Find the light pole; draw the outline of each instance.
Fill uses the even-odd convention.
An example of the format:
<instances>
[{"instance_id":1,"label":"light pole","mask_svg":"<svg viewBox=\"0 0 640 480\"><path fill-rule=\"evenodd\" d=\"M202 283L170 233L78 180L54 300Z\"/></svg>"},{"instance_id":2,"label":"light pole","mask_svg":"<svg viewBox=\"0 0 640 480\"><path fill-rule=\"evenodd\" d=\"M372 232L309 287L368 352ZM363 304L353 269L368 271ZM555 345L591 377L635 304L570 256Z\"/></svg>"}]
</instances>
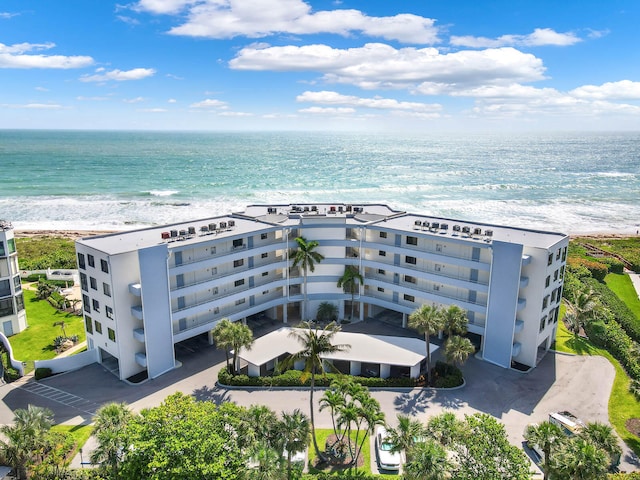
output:
<instances>
[{"instance_id":1,"label":"light pole","mask_svg":"<svg viewBox=\"0 0 640 480\"><path fill-rule=\"evenodd\" d=\"M79 451L81 459L81 468L84 468L83 453L83 449L81 448L80 447Z\"/></svg>"}]
</instances>

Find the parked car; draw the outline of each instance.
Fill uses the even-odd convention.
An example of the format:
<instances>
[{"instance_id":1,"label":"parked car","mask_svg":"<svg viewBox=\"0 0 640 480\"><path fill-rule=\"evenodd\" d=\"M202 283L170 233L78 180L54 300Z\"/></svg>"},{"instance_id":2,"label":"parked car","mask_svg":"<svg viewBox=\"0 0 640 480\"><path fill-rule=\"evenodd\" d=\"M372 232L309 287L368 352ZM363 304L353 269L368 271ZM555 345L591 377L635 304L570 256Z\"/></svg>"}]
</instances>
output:
<instances>
[{"instance_id":1,"label":"parked car","mask_svg":"<svg viewBox=\"0 0 640 480\"><path fill-rule=\"evenodd\" d=\"M389 443L387 430L382 426L378 426L376 429L375 444L377 459L379 468L383 470L394 471L400 470L401 458L400 452L392 452L393 445Z\"/></svg>"}]
</instances>

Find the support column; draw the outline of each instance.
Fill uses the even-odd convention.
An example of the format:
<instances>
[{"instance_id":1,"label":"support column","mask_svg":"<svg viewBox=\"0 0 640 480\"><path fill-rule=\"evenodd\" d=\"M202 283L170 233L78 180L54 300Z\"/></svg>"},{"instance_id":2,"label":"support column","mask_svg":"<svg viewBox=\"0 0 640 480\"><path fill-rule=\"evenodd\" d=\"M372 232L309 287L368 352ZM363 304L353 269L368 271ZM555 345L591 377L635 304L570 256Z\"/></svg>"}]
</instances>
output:
<instances>
[{"instance_id":1,"label":"support column","mask_svg":"<svg viewBox=\"0 0 640 480\"><path fill-rule=\"evenodd\" d=\"M351 361L350 364L350 375L355 376L359 376L361 373L361 362L355 361Z\"/></svg>"},{"instance_id":2,"label":"support column","mask_svg":"<svg viewBox=\"0 0 640 480\"><path fill-rule=\"evenodd\" d=\"M286 324L288 323L288 305L286 302L283 306L283 323Z\"/></svg>"},{"instance_id":3,"label":"support column","mask_svg":"<svg viewBox=\"0 0 640 480\"><path fill-rule=\"evenodd\" d=\"M363 321L364 319L364 302L361 301L359 304L359 317L360 321Z\"/></svg>"},{"instance_id":4,"label":"support column","mask_svg":"<svg viewBox=\"0 0 640 480\"><path fill-rule=\"evenodd\" d=\"M420 364L419 364L412 366L410 372L410 377L413 378L418 378L420 374Z\"/></svg>"},{"instance_id":5,"label":"support column","mask_svg":"<svg viewBox=\"0 0 640 480\"><path fill-rule=\"evenodd\" d=\"M208 341L209 345L213 345L214 344L214 340L212 331L211 329L208 333Z\"/></svg>"},{"instance_id":6,"label":"support column","mask_svg":"<svg viewBox=\"0 0 640 480\"><path fill-rule=\"evenodd\" d=\"M380 364L380 378L389 378L390 374L390 365L388 364Z\"/></svg>"},{"instance_id":7,"label":"support column","mask_svg":"<svg viewBox=\"0 0 640 480\"><path fill-rule=\"evenodd\" d=\"M402 326L403 328L407 328L407 315L408 314L404 313L402 315Z\"/></svg>"},{"instance_id":8,"label":"support column","mask_svg":"<svg viewBox=\"0 0 640 480\"><path fill-rule=\"evenodd\" d=\"M251 377L259 377L260 375L260 367L249 363L248 366L248 376Z\"/></svg>"}]
</instances>

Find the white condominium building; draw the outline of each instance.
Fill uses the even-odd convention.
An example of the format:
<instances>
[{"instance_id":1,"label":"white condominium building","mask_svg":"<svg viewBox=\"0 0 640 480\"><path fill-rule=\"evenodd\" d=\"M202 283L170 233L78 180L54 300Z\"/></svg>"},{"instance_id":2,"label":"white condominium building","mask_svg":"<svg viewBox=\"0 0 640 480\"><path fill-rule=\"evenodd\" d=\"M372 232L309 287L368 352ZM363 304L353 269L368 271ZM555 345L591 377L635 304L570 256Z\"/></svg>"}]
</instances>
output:
<instances>
[{"instance_id":1,"label":"white condominium building","mask_svg":"<svg viewBox=\"0 0 640 480\"><path fill-rule=\"evenodd\" d=\"M0 331L8 336L18 333L27 328L27 319L24 304L18 261L18 255L16 249L13 228L9 222L0 219Z\"/></svg>"},{"instance_id":2,"label":"white condominium building","mask_svg":"<svg viewBox=\"0 0 640 480\"><path fill-rule=\"evenodd\" d=\"M562 234L439 218L393 210L386 205L300 204L292 205L251 205L244 212L177 224L85 238L75 242L83 294L85 325L89 349L99 349L99 361L110 364L121 380L140 374L154 378L176 367L175 344L199 335L206 335L223 317L234 321L265 317L287 324L299 321L303 294L303 271L292 267L291 254L297 236L319 242L317 249L325 258L308 275L308 318L314 318L319 303L329 301L338 307L340 319L350 316L352 295L336 285L348 265L357 268L364 279L354 298L355 320L382 317L406 328L408 315L423 304L458 305L467 312L469 333L476 339L485 360L504 367L534 368L555 339L569 236Z\"/></svg>"}]
</instances>

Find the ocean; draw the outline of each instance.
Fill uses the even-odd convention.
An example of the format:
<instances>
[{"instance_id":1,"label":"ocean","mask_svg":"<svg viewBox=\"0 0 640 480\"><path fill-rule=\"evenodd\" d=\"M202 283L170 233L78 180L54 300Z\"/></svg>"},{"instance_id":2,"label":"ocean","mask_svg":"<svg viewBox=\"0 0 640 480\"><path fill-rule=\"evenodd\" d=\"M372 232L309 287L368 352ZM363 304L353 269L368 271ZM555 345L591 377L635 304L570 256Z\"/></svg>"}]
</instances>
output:
<instances>
[{"instance_id":1,"label":"ocean","mask_svg":"<svg viewBox=\"0 0 640 480\"><path fill-rule=\"evenodd\" d=\"M385 203L396 209L448 218L570 233L636 233L640 228L640 133L431 134L417 135L298 132L225 133L58 131L0 131L0 219L11 221L16 229L52 229L119 230L198 219L244 210L248 204L331 203Z\"/></svg>"}]
</instances>

